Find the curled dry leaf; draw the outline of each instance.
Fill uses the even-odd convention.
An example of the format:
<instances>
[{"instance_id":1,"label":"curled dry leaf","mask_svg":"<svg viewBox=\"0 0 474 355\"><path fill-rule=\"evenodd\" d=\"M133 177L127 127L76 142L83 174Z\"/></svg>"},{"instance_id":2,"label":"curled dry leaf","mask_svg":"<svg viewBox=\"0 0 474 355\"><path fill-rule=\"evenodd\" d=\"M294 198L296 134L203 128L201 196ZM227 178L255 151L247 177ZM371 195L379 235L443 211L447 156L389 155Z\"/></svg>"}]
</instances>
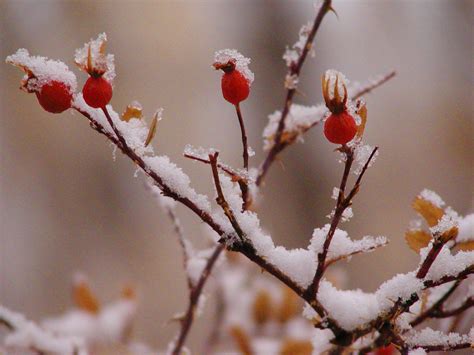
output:
<instances>
[{"instance_id":1,"label":"curled dry leaf","mask_svg":"<svg viewBox=\"0 0 474 355\"><path fill-rule=\"evenodd\" d=\"M73 285L73 300L77 307L80 309L90 313L97 314L100 308L99 303L89 286L85 280L81 280Z\"/></svg>"},{"instance_id":2,"label":"curled dry leaf","mask_svg":"<svg viewBox=\"0 0 474 355\"><path fill-rule=\"evenodd\" d=\"M358 125L357 130L356 136L358 139L362 138L365 128L367 120L367 109L366 105L363 101L359 100L357 103L357 109L356 113L358 114L361 119L361 123Z\"/></svg>"},{"instance_id":3,"label":"curled dry leaf","mask_svg":"<svg viewBox=\"0 0 474 355\"><path fill-rule=\"evenodd\" d=\"M145 147L146 147L150 144L154 137L156 133L157 124L158 120L158 116L155 114L152 120L147 137L145 143Z\"/></svg>"},{"instance_id":4,"label":"curled dry leaf","mask_svg":"<svg viewBox=\"0 0 474 355\"><path fill-rule=\"evenodd\" d=\"M423 230L413 229L412 230L408 230L405 234L405 239L408 245L411 249L417 253L419 253L420 250L428 245L431 239L431 235L427 232Z\"/></svg>"},{"instance_id":5,"label":"curled dry leaf","mask_svg":"<svg viewBox=\"0 0 474 355\"><path fill-rule=\"evenodd\" d=\"M261 325L269 321L272 317L273 308L271 296L266 290L261 290L256 294L253 306L253 319L257 324Z\"/></svg>"},{"instance_id":6,"label":"curled dry leaf","mask_svg":"<svg viewBox=\"0 0 474 355\"><path fill-rule=\"evenodd\" d=\"M444 214L444 210L441 208L435 205L431 202L422 198L421 196L417 196L413 202L412 206L416 212L418 212L426 221L429 226L432 227L438 224L438 222Z\"/></svg>"},{"instance_id":7,"label":"curled dry leaf","mask_svg":"<svg viewBox=\"0 0 474 355\"><path fill-rule=\"evenodd\" d=\"M142 107L138 102L134 101L126 107L125 111L123 112L121 116L122 120L127 122L131 119L134 118L139 119L143 118Z\"/></svg>"}]
</instances>

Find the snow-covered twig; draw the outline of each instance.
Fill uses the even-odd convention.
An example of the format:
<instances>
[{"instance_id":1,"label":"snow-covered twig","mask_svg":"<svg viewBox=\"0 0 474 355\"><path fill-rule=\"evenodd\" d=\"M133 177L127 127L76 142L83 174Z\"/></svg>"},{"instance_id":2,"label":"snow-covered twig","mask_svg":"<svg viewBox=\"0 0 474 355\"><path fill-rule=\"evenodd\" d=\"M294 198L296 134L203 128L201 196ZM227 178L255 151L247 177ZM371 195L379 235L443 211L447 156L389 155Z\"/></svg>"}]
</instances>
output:
<instances>
[{"instance_id":1,"label":"snow-covered twig","mask_svg":"<svg viewBox=\"0 0 474 355\"><path fill-rule=\"evenodd\" d=\"M296 92L296 87L290 86L287 90L285 102L281 115L276 133L274 137L273 144L264 161L260 169L259 175L257 179L257 185L260 185L270 166L280 151L284 148L285 144L282 144L282 137L285 127L285 122L290 111L293 98ZM312 27L307 36L307 38L302 50L298 58L294 64L290 66L289 74L286 76L290 76L296 78L299 76L301 69L308 54L311 49L314 38L318 29L321 24L324 17L331 9L331 0L324 0L321 4L316 16Z\"/></svg>"},{"instance_id":2,"label":"snow-covered twig","mask_svg":"<svg viewBox=\"0 0 474 355\"><path fill-rule=\"evenodd\" d=\"M181 351L194 319L196 309L205 284L212 270L220 255L225 249L225 244L218 244L209 258L196 284L190 291L190 297L187 310L181 321L181 327L179 335L172 352L173 355L180 355Z\"/></svg>"},{"instance_id":3,"label":"snow-covered twig","mask_svg":"<svg viewBox=\"0 0 474 355\"><path fill-rule=\"evenodd\" d=\"M371 154L365 164L354 185L347 197L344 196L348 178L352 164L354 160L354 149L345 146L341 148L346 157L344 170L339 189L334 215L331 222L330 228L325 239L322 252L318 254L318 266L312 282L306 292L309 297L315 297L318 291L318 287L321 279L327 266L326 263L326 259L331 241L334 234L344 212L350 205L354 196L358 192L362 178L364 175L368 167L378 148L374 148Z\"/></svg>"}]
</instances>

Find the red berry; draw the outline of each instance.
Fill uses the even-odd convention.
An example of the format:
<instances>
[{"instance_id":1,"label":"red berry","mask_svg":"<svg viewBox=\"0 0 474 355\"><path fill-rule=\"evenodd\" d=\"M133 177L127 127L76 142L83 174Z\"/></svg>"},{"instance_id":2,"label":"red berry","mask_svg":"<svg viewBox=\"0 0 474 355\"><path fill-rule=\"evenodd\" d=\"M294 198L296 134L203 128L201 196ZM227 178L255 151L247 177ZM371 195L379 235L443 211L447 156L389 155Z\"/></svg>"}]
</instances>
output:
<instances>
[{"instance_id":1,"label":"red berry","mask_svg":"<svg viewBox=\"0 0 474 355\"><path fill-rule=\"evenodd\" d=\"M232 104L236 105L247 98L249 94L250 88L248 80L237 70L233 70L223 74L221 84L223 95L226 100Z\"/></svg>"},{"instance_id":2,"label":"red berry","mask_svg":"<svg viewBox=\"0 0 474 355\"><path fill-rule=\"evenodd\" d=\"M94 108L104 108L110 101L112 97L113 91L111 84L107 80L102 77L89 77L84 86L82 91L85 102L90 106Z\"/></svg>"},{"instance_id":3,"label":"red berry","mask_svg":"<svg viewBox=\"0 0 474 355\"><path fill-rule=\"evenodd\" d=\"M395 353L395 348L391 343L389 346L380 348L376 350L375 355L391 355Z\"/></svg>"},{"instance_id":4,"label":"red berry","mask_svg":"<svg viewBox=\"0 0 474 355\"><path fill-rule=\"evenodd\" d=\"M43 85L36 94L36 95L41 106L47 111L53 113L60 113L70 108L72 100L72 93L69 87L65 83L57 81L52 81Z\"/></svg>"},{"instance_id":5,"label":"red berry","mask_svg":"<svg viewBox=\"0 0 474 355\"><path fill-rule=\"evenodd\" d=\"M357 132L357 127L354 118L346 111L338 113L332 113L327 119L324 126L324 133L327 139L331 142L337 144L345 144L353 139Z\"/></svg>"}]
</instances>

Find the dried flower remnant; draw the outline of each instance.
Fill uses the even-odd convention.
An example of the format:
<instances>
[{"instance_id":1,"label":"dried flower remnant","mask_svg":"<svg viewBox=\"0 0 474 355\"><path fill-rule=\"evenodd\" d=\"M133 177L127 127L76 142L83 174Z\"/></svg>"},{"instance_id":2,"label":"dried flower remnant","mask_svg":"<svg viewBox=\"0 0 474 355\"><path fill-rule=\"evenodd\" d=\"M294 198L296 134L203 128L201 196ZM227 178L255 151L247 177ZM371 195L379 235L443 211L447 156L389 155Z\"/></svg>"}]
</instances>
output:
<instances>
[{"instance_id":1,"label":"dried flower remnant","mask_svg":"<svg viewBox=\"0 0 474 355\"><path fill-rule=\"evenodd\" d=\"M85 102L90 106L94 108L104 108L111 100L113 93L111 82L115 76L114 58L112 54L107 54L105 50L107 40L106 33L101 33L96 40L91 40L85 44L83 48L76 51L75 58L75 62L79 68L90 75L85 84L82 91Z\"/></svg>"},{"instance_id":2,"label":"dried flower remnant","mask_svg":"<svg viewBox=\"0 0 474 355\"><path fill-rule=\"evenodd\" d=\"M355 119L352 114L348 112L347 105L348 96L345 81L345 77L340 73L329 69L322 78L322 84L323 96L327 107L331 112L324 125L324 133L327 139L332 143L344 145L351 141L357 133L357 127ZM341 91L343 92L342 97L341 96Z\"/></svg>"}]
</instances>

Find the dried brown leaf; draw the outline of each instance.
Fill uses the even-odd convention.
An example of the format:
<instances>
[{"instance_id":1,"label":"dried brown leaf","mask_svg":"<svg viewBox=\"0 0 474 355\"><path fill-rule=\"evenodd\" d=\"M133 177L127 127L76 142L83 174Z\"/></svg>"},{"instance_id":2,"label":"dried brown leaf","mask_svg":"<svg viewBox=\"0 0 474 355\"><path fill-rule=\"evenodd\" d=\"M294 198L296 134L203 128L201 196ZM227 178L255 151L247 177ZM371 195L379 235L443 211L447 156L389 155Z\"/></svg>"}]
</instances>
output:
<instances>
[{"instance_id":1,"label":"dried brown leaf","mask_svg":"<svg viewBox=\"0 0 474 355\"><path fill-rule=\"evenodd\" d=\"M422 198L421 196L417 196L413 202L412 206L416 212L418 212L426 221L429 226L432 227L438 224L438 222L442 217L444 213L443 209L435 205L431 202Z\"/></svg>"},{"instance_id":2,"label":"dried brown leaf","mask_svg":"<svg viewBox=\"0 0 474 355\"><path fill-rule=\"evenodd\" d=\"M243 355L253 355L253 351L250 342L250 338L248 335L241 327L237 326L232 326L230 329L230 334L234 339L240 351Z\"/></svg>"},{"instance_id":3,"label":"dried brown leaf","mask_svg":"<svg viewBox=\"0 0 474 355\"><path fill-rule=\"evenodd\" d=\"M288 321L294 317L299 314L300 309L300 305L298 296L288 287L284 286L282 289L283 296L282 301L277 310L276 317L279 322L284 323Z\"/></svg>"},{"instance_id":4,"label":"dried brown leaf","mask_svg":"<svg viewBox=\"0 0 474 355\"><path fill-rule=\"evenodd\" d=\"M135 103L132 103L127 106L125 110L122 114L121 117L123 121L128 121L133 118L141 119L143 114L142 113L142 108L139 104Z\"/></svg>"},{"instance_id":5,"label":"dried brown leaf","mask_svg":"<svg viewBox=\"0 0 474 355\"><path fill-rule=\"evenodd\" d=\"M366 104L361 101L359 101L359 105L360 105L357 110L357 114L359 115L361 119L361 123L359 124L357 128L357 132L356 136L357 138L361 138L363 135L365 128L367 120L367 109Z\"/></svg>"},{"instance_id":6,"label":"dried brown leaf","mask_svg":"<svg viewBox=\"0 0 474 355\"><path fill-rule=\"evenodd\" d=\"M73 285L73 300L78 308L90 313L97 314L100 308L99 303L89 286L85 280L81 280Z\"/></svg>"},{"instance_id":7,"label":"dried brown leaf","mask_svg":"<svg viewBox=\"0 0 474 355\"><path fill-rule=\"evenodd\" d=\"M257 324L261 325L267 322L272 316L273 310L273 306L271 297L268 292L264 290L259 290L256 295L253 306L253 319Z\"/></svg>"},{"instance_id":8,"label":"dried brown leaf","mask_svg":"<svg viewBox=\"0 0 474 355\"><path fill-rule=\"evenodd\" d=\"M147 147L153 139L156 133L157 124L158 120L158 117L155 115L152 120L147 137L145 143L145 147Z\"/></svg>"},{"instance_id":9,"label":"dried brown leaf","mask_svg":"<svg viewBox=\"0 0 474 355\"><path fill-rule=\"evenodd\" d=\"M281 347L280 351L280 355L311 355L312 353L313 347L310 341L304 340L297 340L289 338L283 341Z\"/></svg>"},{"instance_id":10,"label":"dried brown leaf","mask_svg":"<svg viewBox=\"0 0 474 355\"><path fill-rule=\"evenodd\" d=\"M466 242L462 242L457 244L458 249L464 251L474 251L474 241L468 241Z\"/></svg>"},{"instance_id":11,"label":"dried brown leaf","mask_svg":"<svg viewBox=\"0 0 474 355\"><path fill-rule=\"evenodd\" d=\"M418 253L419 253L420 250L428 245L431 239L431 235L427 232L423 230L419 230L411 229L413 230L408 230L405 234L405 239L409 247L414 251Z\"/></svg>"}]
</instances>

